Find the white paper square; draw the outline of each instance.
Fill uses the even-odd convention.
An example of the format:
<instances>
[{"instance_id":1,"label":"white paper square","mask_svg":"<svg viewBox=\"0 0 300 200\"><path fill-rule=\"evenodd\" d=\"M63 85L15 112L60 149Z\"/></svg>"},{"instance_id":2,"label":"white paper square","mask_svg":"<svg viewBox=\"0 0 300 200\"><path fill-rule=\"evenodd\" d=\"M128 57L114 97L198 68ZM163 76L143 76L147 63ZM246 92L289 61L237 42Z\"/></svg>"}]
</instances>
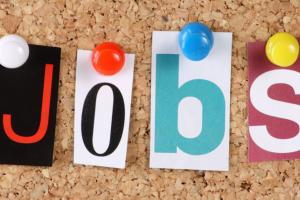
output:
<instances>
[{"instance_id":1,"label":"white paper square","mask_svg":"<svg viewBox=\"0 0 300 200\"><path fill-rule=\"evenodd\" d=\"M132 54L125 54L125 63L121 71L111 76L106 76L99 73L95 70L91 63L91 57L92 51L86 50L78 50L77 55L76 81L75 102L75 113L74 136L74 163L79 164L93 165L106 167L121 168L125 168L126 155L127 149L130 114L132 94L132 90L134 66L134 60L135 56ZM105 156L96 156L90 153L86 148L83 142L81 128L81 119L84 101L88 93L92 87L99 83L104 83L102 82L112 83L119 89L122 94L125 106L125 116L123 132L121 140L117 148L112 154ZM109 143L110 131L105 131L108 133L104 133L103 129L111 128L106 126L99 127L96 123L97 119L105 119L105 116L102 116L101 113L97 112L98 106L99 101L105 105L99 107L107 111L109 111L106 105L111 105L111 99L105 98L99 98L99 91L97 95L93 139L93 145L95 150L99 149L105 151ZM106 123L110 126L112 123ZM102 153L101 151L96 153Z\"/></svg>"},{"instance_id":2,"label":"white paper square","mask_svg":"<svg viewBox=\"0 0 300 200\"><path fill-rule=\"evenodd\" d=\"M178 45L178 36L179 32L161 31L154 31L152 39L152 63L151 98L151 115L150 168L157 168L189 169L200 170L207 170L226 171L229 167L229 137L230 115L230 90L231 68L232 36L232 33L213 33L214 37L214 43L213 48L209 55L203 60L195 62L187 59L181 52ZM223 140L217 148L208 154L198 155L190 155L183 152L178 148L177 153L160 153L154 152L155 130L155 106L156 84L156 54L179 54L179 87L184 84L184 83L194 79L205 79L213 82L221 89L224 94L225 100L225 131ZM195 112L190 112L189 115L195 115Z\"/></svg>"}]
</instances>

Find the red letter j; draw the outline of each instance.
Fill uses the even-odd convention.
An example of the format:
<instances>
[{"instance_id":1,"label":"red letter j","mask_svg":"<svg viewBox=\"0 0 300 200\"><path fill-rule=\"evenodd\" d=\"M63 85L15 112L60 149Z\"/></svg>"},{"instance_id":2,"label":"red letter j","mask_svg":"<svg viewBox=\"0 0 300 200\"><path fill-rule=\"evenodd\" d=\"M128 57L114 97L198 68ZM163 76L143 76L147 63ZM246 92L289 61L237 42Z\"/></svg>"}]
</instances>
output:
<instances>
[{"instance_id":1,"label":"red letter j","mask_svg":"<svg viewBox=\"0 0 300 200\"><path fill-rule=\"evenodd\" d=\"M51 64L46 64L45 69L44 81L43 94L41 111L40 122L38 130L31 136L22 136L18 134L13 130L11 122L12 118L11 114L3 114L3 122L4 130L7 136L13 141L19 143L25 144L29 144L38 142L45 136L48 126L50 108L51 94L52 81L53 69L53 65Z\"/></svg>"}]
</instances>

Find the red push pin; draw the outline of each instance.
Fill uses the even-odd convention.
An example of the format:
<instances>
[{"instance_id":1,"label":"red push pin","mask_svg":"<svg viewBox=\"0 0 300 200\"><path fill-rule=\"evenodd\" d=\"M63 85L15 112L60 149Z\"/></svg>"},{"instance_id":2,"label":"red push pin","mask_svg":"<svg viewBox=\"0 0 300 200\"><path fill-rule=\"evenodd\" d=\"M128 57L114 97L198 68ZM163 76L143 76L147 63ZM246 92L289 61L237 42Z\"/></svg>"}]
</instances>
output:
<instances>
[{"instance_id":1,"label":"red push pin","mask_svg":"<svg viewBox=\"0 0 300 200\"><path fill-rule=\"evenodd\" d=\"M92 63L95 69L102 74L107 75L113 75L119 71L120 71L124 64L125 60L125 54L121 47L117 44L112 42L105 42L99 45L98 45L93 49L92 54Z\"/></svg>"}]
</instances>

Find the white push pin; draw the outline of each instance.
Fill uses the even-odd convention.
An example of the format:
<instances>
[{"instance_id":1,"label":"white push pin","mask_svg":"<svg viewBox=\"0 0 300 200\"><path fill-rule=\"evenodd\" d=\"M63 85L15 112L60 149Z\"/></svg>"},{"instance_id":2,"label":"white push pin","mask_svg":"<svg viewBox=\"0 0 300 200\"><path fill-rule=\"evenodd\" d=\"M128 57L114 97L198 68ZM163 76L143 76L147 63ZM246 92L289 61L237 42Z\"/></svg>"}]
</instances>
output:
<instances>
[{"instance_id":1,"label":"white push pin","mask_svg":"<svg viewBox=\"0 0 300 200\"><path fill-rule=\"evenodd\" d=\"M29 56L29 47L26 41L21 37L17 35L6 35L0 39L0 64L5 67L8 68L17 68L23 65L27 60Z\"/></svg>"}]
</instances>

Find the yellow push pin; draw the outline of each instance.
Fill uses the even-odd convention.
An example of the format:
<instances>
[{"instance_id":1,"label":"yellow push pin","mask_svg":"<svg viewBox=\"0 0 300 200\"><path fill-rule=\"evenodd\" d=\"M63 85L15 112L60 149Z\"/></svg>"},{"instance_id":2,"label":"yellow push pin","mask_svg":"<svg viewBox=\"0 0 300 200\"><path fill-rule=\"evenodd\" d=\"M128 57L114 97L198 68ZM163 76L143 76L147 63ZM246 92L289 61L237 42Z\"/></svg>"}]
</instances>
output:
<instances>
[{"instance_id":1,"label":"yellow push pin","mask_svg":"<svg viewBox=\"0 0 300 200\"><path fill-rule=\"evenodd\" d=\"M267 57L271 63L272 63L281 67L288 67L295 63L298 57L299 51L299 44L297 39L292 35L288 33L284 32L274 34L272 37L270 37L266 45L265 50Z\"/></svg>"}]
</instances>

